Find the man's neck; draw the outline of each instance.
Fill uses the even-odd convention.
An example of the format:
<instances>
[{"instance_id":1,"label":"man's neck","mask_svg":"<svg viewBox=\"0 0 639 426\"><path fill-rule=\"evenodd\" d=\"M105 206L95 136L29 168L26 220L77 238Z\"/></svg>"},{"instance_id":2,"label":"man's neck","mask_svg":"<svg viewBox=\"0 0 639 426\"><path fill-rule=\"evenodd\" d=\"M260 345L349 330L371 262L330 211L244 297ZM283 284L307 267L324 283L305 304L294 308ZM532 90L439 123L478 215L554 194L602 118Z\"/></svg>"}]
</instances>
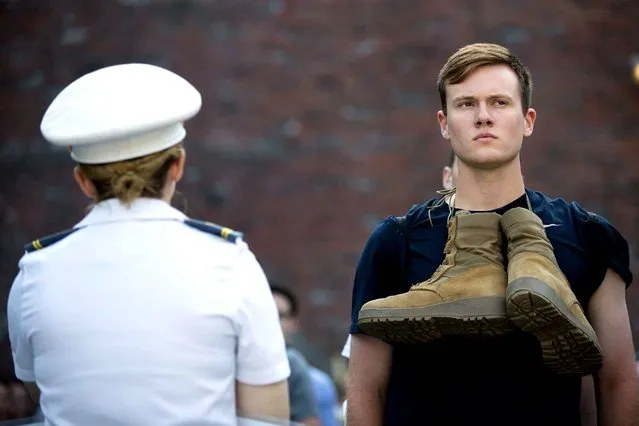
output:
<instances>
[{"instance_id":1,"label":"man's neck","mask_svg":"<svg viewBox=\"0 0 639 426\"><path fill-rule=\"evenodd\" d=\"M515 160L501 168L493 170L483 170L471 168L463 164L459 164L459 173L457 177L457 189L454 203L455 207L463 210L486 211L493 210L504 206L522 196L526 192L519 160Z\"/></svg>"}]
</instances>

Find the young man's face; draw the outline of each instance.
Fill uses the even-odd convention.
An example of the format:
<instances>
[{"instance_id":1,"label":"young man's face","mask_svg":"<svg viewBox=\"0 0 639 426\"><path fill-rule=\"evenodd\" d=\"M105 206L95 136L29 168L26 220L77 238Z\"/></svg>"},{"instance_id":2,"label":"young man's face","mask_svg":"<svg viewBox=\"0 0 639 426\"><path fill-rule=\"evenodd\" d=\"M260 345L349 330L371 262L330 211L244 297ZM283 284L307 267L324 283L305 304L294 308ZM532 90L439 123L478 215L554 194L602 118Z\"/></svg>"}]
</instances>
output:
<instances>
[{"instance_id":1,"label":"young man's face","mask_svg":"<svg viewBox=\"0 0 639 426\"><path fill-rule=\"evenodd\" d=\"M462 83L447 85L447 116L439 110L438 117L444 138L449 139L457 157L464 163L471 167L483 169L495 169L511 162L518 157L524 137L532 134L536 113L532 108L523 115L522 108L519 81L514 71L506 65L493 65L479 68L469 75Z\"/></svg>"}]
</instances>

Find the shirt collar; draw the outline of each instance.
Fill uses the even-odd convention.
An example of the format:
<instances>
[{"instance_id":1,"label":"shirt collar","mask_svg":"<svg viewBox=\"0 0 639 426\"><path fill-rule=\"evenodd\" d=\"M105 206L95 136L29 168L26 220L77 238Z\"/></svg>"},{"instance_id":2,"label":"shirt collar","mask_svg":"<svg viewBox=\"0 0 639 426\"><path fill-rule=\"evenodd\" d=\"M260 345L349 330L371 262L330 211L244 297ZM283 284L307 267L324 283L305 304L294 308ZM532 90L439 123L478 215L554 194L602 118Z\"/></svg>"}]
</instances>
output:
<instances>
[{"instance_id":1,"label":"shirt collar","mask_svg":"<svg viewBox=\"0 0 639 426\"><path fill-rule=\"evenodd\" d=\"M116 199L109 199L94 205L84 219L73 227L76 228L93 225L113 222L130 221L161 220L183 220L187 218L183 213L173 207L163 200L143 197L135 200L128 208Z\"/></svg>"}]
</instances>

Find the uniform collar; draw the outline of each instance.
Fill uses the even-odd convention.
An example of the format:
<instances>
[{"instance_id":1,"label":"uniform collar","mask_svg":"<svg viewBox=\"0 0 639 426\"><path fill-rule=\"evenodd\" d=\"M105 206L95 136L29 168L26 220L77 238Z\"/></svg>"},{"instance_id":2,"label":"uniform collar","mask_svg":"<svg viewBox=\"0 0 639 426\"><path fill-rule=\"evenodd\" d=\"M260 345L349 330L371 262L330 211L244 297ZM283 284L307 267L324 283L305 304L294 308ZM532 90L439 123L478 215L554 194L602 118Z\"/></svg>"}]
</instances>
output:
<instances>
[{"instance_id":1,"label":"uniform collar","mask_svg":"<svg viewBox=\"0 0 639 426\"><path fill-rule=\"evenodd\" d=\"M185 215L162 200L149 198L139 198L132 203L129 208L125 207L118 199L109 199L101 202L92 207L89 213L74 228L107 223L111 222L132 221L159 220L183 220L187 218Z\"/></svg>"}]
</instances>

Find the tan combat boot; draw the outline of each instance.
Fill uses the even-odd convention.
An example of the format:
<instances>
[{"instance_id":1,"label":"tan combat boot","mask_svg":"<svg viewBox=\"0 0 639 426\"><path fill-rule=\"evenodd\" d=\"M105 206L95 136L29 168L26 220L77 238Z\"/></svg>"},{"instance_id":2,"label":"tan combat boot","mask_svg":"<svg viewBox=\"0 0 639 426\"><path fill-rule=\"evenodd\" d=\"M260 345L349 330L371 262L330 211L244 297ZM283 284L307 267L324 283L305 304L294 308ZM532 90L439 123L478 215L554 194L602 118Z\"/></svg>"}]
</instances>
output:
<instances>
[{"instance_id":1,"label":"tan combat boot","mask_svg":"<svg viewBox=\"0 0 639 426\"><path fill-rule=\"evenodd\" d=\"M499 214L493 213L470 213L462 211L451 218L448 228L448 240L444 248L445 259L429 280L415 285L406 293L367 302L359 312L358 325L366 333L389 342L417 343L430 341L446 335L483 336L499 335L513 330L514 326L508 321L505 309L505 293L507 281L502 252L502 237Z\"/></svg>"},{"instance_id":2,"label":"tan combat boot","mask_svg":"<svg viewBox=\"0 0 639 426\"><path fill-rule=\"evenodd\" d=\"M541 345L544 362L548 368L557 373L586 375L600 368L603 358L598 340L566 278L559 268L551 244L546 235L541 219L531 211L523 208L514 208L502 216L502 227L508 240L508 269L507 310L508 316L519 328L536 336Z\"/></svg>"}]
</instances>

